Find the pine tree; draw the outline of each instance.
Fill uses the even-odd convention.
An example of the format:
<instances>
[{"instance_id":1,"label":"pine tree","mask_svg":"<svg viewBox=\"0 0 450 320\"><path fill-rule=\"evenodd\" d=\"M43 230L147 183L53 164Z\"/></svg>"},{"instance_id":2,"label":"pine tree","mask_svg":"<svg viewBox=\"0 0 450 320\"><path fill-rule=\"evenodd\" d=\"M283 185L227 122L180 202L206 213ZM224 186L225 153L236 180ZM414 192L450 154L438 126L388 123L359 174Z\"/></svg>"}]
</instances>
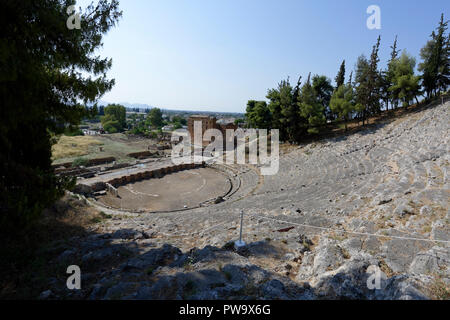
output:
<instances>
[{"instance_id":1,"label":"pine tree","mask_svg":"<svg viewBox=\"0 0 450 320\"><path fill-rule=\"evenodd\" d=\"M269 108L272 115L272 128L279 129L280 139L285 142L288 138L288 133L286 125L287 121L284 115L285 109L290 107L293 102L293 89L290 83L289 78L286 80L282 80L279 84L277 89L270 89L266 97L269 101Z\"/></svg>"},{"instance_id":2,"label":"pine tree","mask_svg":"<svg viewBox=\"0 0 450 320\"><path fill-rule=\"evenodd\" d=\"M322 76L316 75L312 79L312 86L314 90L316 96L320 104L323 106L324 114L327 120L334 120L333 112L331 110L329 105L332 94L334 90L330 79L323 75Z\"/></svg>"},{"instance_id":3,"label":"pine tree","mask_svg":"<svg viewBox=\"0 0 450 320\"><path fill-rule=\"evenodd\" d=\"M379 74L380 92L380 97L382 101L383 101L385 105L385 109L388 110L389 108L390 93L389 88L391 87L391 83L390 83L388 74L388 70L381 70Z\"/></svg>"},{"instance_id":4,"label":"pine tree","mask_svg":"<svg viewBox=\"0 0 450 320\"><path fill-rule=\"evenodd\" d=\"M277 89L270 89L266 97L269 99L269 109L271 113L272 117L271 120L271 128L274 129L279 129L280 139L280 140L284 141L285 133L284 134L285 131L282 125L282 119L281 106L279 98L279 93Z\"/></svg>"},{"instance_id":5,"label":"pine tree","mask_svg":"<svg viewBox=\"0 0 450 320\"><path fill-rule=\"evenodd\" d=\"M319 132L319 126L324 124L326 120L323 112L324 108L323 107L318 100L313 87L312 87L310 79L311 74L309 74L307 81L302 88L299 98L298 104L300 108L300 115L307 120L307 132L313 134Z\"/></svg>"},{"instance_id":6,"label":"pine tree","mask_svg":"<svg viewBox=\"0 0 450 320\"><path fill-rule=\"evenodd\" d=\"M392 51L391 52L390 59L388 62L388 66L387 70L383 71L380 76L381 76L381 94L382 98L385 102L387 111L389 108L389 102L391 103L391 107L397 106L398 103L393 92L389 89L392 87L394 79L394 72L393 67L394 63L398 60L398 56L401 50L397 50L398 37L396 36L393 44L391 47Z\"/></svg>"},{"instance_id":7,"label":"pine tree","mask_svg":"<svg viewBox=\"0 0 450 320\"><path fill-rule=\"evenodd\" d=\"M38 1L1 1L0 27L2 34L0 41L0 99L1 103L0 114L2 121L0 132L0 228L8 233L19 230L26 232L26 227L31 226L33 221L38 218L43 209L51 204L59 197L63 195L66 188L72 185L65 178L56 176L52 168L51 147L58 134L62 133L67 124L77 126L84 117L97 114L97 108L87 109L85 105L95 103L102 95L113 87L114 81L107 78L106 74L112 65L112 61L99 56L97 50L102 46L102 36L115 25L121 15L116 0L109 1L101 0L95 5L90 5L81 15L81 29L69 30L66 24L67 17L66 8L74 1L60 0L42 0Z\"/></svg>"},{"instance_id":8,"label":"pine tree","mask_svg":"<svg viewBox=\"0 0 450 320\"><path fill-rule=\"evenodd\" d=\"M433 95L437 95L442 91L446 91L450 83L449 51L449 37L446 33L448 26L448 21L444 21L444 16L442 13L439 25L436 30L431 33L431 38L421 50L420 55L423 61L423 62L419 64L419 69L422 73L422 85L426 94L427 99L430 99Z\"/></svg>"},{"instance_id":9,"label":"pine tree","mask_svg":"<svg viewBox=\"0 0 450 320\"><path fill-rule=\"evenodd\" d=\"M256 101L254 100L249 100L247 103L245 117L247 124L249 128L256 128L256 124L254 118L254 111L256 103Z\"/></svg>"},{"instance_id":10,"label":"pine tree","mask_svg":"<svg viewBox=\"0 0 450 320\"><path fill-rule=\"evenodd\" d=\"M256 128L261 129L270 129L271 121L271 116L270 111L265 101L257 101L254 112L255 112L255 116Z\"/></svg>"},{"instance_id":11,"label":"pine tree","mask_svg":"<svg viewBox=\"0 0 450 320\"><path fill-rule=\"evenodd\" d=\"M265 129L270 129L271 123L271 116L270 111L265 101L261 101L249 100L247 104L246 113L245 117L246 117L248 127L252 128Z\"/></svg>"},{"instance_id":12,"label":"pine tree","mask_svg":"<svg viewBox=\"0 0 450 320\"><path fill-rule=\"evenodd\" d=\"M341 85L337 90L335 90L331 99L330 104L332 111L337 114L344 121L345 125L345 129L347 132L347 123L355 111L354 95L353 88L350 83Z\"/></svg>"},{"instance_id":13,"label":"pine tree","mask_svg":"<svg viewBox=\"0 0 450 320\"><path fill-rule=\"evenodd\" d=\"M369 63L367 59L364 55L358 57L356 65L355 84L356 86L355 91L356 99L356 103L360 105L358 116L358 118L362 121L363 125L367 114L367 108L370 94L368 81L369 67Z\"/></svg>"},{"instance_id":14,"label":"pine tree","mask_svg":"<svg viewBox=\"0 0 450 320\"><path fill-rule=\"evenodd\" d=\"M404 51L399 59L394 60L392 66L394 74L393 84L389 90L393 92L394 98L398 99L403 101L403 106L406 107L410 104L411 100L415 98L416 102L418 103L417 95L421 94L420 93L420 87L419 83L420 77L414 75L414 70L416 62L414 58Z\"/></svg>"}]
</instances>

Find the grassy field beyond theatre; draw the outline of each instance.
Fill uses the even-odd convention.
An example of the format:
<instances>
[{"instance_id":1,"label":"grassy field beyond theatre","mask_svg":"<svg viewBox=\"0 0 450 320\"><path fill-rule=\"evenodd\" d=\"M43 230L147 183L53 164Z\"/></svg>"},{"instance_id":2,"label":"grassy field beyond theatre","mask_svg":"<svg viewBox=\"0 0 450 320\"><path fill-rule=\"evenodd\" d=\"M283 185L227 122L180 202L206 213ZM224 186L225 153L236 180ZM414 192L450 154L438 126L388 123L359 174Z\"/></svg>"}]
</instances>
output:
<instances>
[{"instance_id":1,"label":"grassy field beyond theatre","mask_svg":"<svg viewBox=\"0 0 450 320\"><path fill-rule=\"evenodd\" d=\"M119 133L117 134L109 134L94 136L73 136L75 137L62 136L56 145L54 145L52 149L53 155L52 159L54 164L58 164L73 161L78 158L91 159L109 157L115 157L118 163L136 160L127 156L129 153L145 151L148 150L148 146L157 142L151 139L139 138L134 136L130 136Z\"/></svg>"}]
</instances>

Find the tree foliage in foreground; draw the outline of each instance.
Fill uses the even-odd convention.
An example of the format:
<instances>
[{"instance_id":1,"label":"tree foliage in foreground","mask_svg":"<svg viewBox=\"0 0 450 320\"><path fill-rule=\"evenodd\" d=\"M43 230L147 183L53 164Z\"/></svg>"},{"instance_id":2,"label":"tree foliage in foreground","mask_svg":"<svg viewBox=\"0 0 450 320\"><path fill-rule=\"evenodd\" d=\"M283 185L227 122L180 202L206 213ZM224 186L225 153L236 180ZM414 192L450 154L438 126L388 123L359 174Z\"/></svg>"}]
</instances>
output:
<instances>
[{"instance_id":1,"label":"tree foliage in foreground","mask_svg":"<svg viewBox=\"0 0 450 320\"><path fill-rule=\"evenodd\" d=\"M91 5L81 15L81 29L68 29L66 22L68 18L66 11L68 6L73 5L75 1L51 0L2 0L0 7L0 71L0 99L2 106L0 110L0 228L8 233L23 229L41 213L42 209L54 202L71 183L67 179L55 177L51 165L51 148L55 136L63 132L68 125L77 125L83 117L90 115L90 111L83 106L89 103L94 103L104 93L112 88L115 80L108 80L105 73L111 68L111 60L99 57L94 51L102 45L102 35L115 25L121 15L117 1L100 0L96 6Z\"/></svg>"}]
</instances>

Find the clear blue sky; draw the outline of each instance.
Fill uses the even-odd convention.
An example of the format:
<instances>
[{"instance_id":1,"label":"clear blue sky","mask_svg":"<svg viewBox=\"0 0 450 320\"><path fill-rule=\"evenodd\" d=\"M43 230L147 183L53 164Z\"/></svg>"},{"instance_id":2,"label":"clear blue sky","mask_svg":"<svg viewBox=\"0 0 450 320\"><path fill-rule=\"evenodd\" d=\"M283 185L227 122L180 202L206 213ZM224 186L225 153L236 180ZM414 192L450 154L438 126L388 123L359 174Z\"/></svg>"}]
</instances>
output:
<instances>
[{"instance_id":1,"label":"clear blue sky","mask_svg":"<svg viewBox=\"0 0 450 320\"><path fill-rule=\"evenodd\" d=\"M105 39L101 54L113 58L113 66L108 76L116 78L116 86L101 100L117 102L144 103L163 108L240 112L244 112L248 99L264 100L268 89L276 86L279 81L289 76L294 83L300 74L305 79L310 70L313 74L323 74L334 80L342 59L346 60L348 76L358 56L364 52L368 57L379 34L382 38L380 54L382 66L386 63L394 37L398 34L400 47L419 59L419 51L437 25L442 11L450 19L450 1L442 0L415 1L397 0L307 0L281 0L277 1L251 0L156 0L122 0L120 4L123 14L118 26L109 32ZM366 26L367 6L377 4L381 9L381 30L369 30ZM84 7L87 0L78 0L76 5Z\"/></svg>"}]
</instances>

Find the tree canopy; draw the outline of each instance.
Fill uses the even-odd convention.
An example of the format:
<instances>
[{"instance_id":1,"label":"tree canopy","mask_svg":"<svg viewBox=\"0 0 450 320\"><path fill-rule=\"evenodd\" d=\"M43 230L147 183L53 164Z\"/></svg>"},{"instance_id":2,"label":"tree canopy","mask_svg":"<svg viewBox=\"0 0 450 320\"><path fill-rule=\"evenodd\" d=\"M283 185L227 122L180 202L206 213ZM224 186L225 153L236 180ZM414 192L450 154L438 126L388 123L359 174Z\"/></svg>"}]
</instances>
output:
<instances>
[{"instance_id":1,"label":"tree canopy","mask_svg":"<svg viewBox=\"0 0 450 320\"><path fill-rule=\"evenodd\" d=\"M439 25L433 33L432 31L431 38L421 50L420 55L423 61L423 62L419 64L419 69L422 73L422 85L428 98L438 94L442 91L446 91L448 86L450 85L450 62L449 58L450 48L450 35L446 34L448 27L448 21L444 21L444 16L442 13Z\"/></svg>"},{"instance_id":2,"label":"tree canopy","mask_svg":"<svg viewBox=\"0 0 450 320\"><path fill-rule=\"evenodd\" d=\"M336 89L340 87L340 86L344 84L345 80L345 61L344 59L341 65L338 73L335 79L336 85Z\"/></svg>"},{"instance_id":3,"label":"tree canopy","mask_svg":"<svg viewBox=\"0 0 450 320\"><path fill-rule=\"evenodd\" d=\"M381 36L377 38L369 58L363 54L358 57L354 70L350 71L349 81L345 84L346 65L344 59L335 78L336 88L332 85L330 80L325 76L309 74L307 81L301 87L300 78L295 87L290 84L289 78L280 82L276 88L269 89L267 94L268 104L263 101L249 100L246 112L247 122L249 126L265 127L268 123L270 128L276 128L280 130L280 140L285 141L301 141L305 136L319 133L324 124L338 119L344 121L347 128L347 122L353 119L360 121L364 125L368 118L380 114L383 109L396 108L401 101L404 106L408 105L414 100L419 101L418 97L425 93L427 99L447 91L450 84L450 36L448 32L448 23L442 14L438 27L432 32L431 38L422 49L420 54L422 59L418 69L422 74L416 76L415 71L416 60L404 50L398 49L398 39L396 35L391 50L390 58L385 69L381 70L379 66L380 61L379 54L381 43Z\"/></svg>"},{"instance_id":4,"label":"tree canopy","mask_svg":"<svg viewBox=\"0 0 450 320\"><path fill-rule=\"evenodd\" d=\"M330 108L330 100L333 93L334 89L331 83L331 80L325 76L315 75L312 79L312 86L318 101L323 107L326 119L333 120L334 118Z\"/></svg>"},{"instance_id":5,"label":"tree canopy","mask_svg":"<svg viewBox=\"0 0 450 320\"><path fill-rule=\"evenodd\" d=\"M420 93L420 76L414 76L414 70L416 62L414 58L405 52L404 50L400 58L393 61L392 63L393 79L393 83L389 90L393 93L394 98L403 101L404 106L408 106L410 104L411 100L415 98L418 103L417 95L421 94Z\"/></svg>"},{"instance_id":6,"label":"tree canopy","mask_svg":"<svg viewBox=\"0 0 450 320\"><path fill-rule=\"evenodd\" d=\"M152 108L148 114L147 118L149 123L149 124L155 128L160 128L163 126L163 122L162 111L158 108Z\"/></svg>"},{"instance_id":7,"label":"tree canopy","mask_svg":"<svg viewBox=\"0 0 450 320\"><path fill-rule=\"evenodd\" d=\"M247 104L247 110L246 114L247 124L251 127L261 129L265 129L270 128L271 124L271 116L269 108L265 101L261 101L249 100ZM238 120L240 119L235 119Z\"/></svg>"},{"instance_id":8,"label":"tree canopy","mask_svg":"<svg viewBox=\"0 0 450 320\"><path fill-rule=\"evenodd\" d=\"M114 133L121 132L126 126L126 109L124 106L117 104L110 104L104 108L105 115L101 117L101 122L104 129L105 130L110 133Z\"/></svg>"},{"instance_id":9,"label":"tree canopy","mask_svg":"<svg viewBox=\"0 0 450 320\"><path fill-rule=\"evenodd\" d=\"M309 74L307 81L303 86L300 93L299 98L298 104L300 108L300 113L303 118L305 118L308 124L308 133L318 133L319 131L318 127L324 123L325 123L324 108L318 99L315 91L310 81L310 76Z\"/></svg>"},{"instance_id":10,"label":"tree canopy","mask_svg":"<svg viewBox=\"0 0 450 320\"><path fill-rule=\"evenodd\" d=\"M67 179L55 176L51 164L51 148L55 135L63 132L67 126L78 124L82 118L97 112L96 107L90 110L83 106L88 103L95 103L99 97L112 88L114 81L107 78L106 73L111 67L112 59L102 58L94 51L102 46L102 36L116 24L121 15L117 1L100 0L96 6L91 5L81 14L81 28L70 30L66 24L68 17L66 10L74 1L42 0L38 1L26 0L20 1L6 0L1 3L1 12L0 27L2 35L0 39L0 101L2 101L0 135L0 227L8 232L25 228L42 210L63 194L65 188L71 185Z\"/></svg>"}]
</instances>

